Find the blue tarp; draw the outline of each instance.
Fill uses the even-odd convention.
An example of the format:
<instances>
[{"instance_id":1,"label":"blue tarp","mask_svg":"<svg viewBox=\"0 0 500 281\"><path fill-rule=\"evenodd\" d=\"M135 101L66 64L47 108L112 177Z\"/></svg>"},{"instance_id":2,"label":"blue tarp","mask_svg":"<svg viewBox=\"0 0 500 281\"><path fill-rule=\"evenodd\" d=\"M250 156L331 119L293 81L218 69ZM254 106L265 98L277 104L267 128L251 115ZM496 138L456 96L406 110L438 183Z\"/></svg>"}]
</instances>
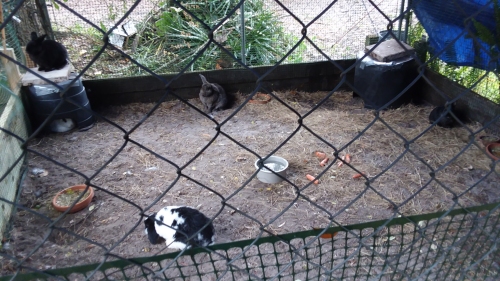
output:
<instances>
[{"instance_id":1,"label":"blue tarp","mask_svg":"<svg viewBox=\"0 0 500 281\"><path fill-rule=\"evenodd\" d=\"M494 1L500 4L500 0L415 0L412 5L415 14L429 36L429 50L433 55L438 54L443 51L439 56L440 59L451 64L461 66L471 66L483 69L490 70L498 69L500 66L500 61L499 57L500 51L500 27L500 9L497 5L497 15L495 19ZM495 45L489 45L478 37L476 28L472 20L473 19L488 29L494 36ZM472 37L476 37L475 41Z\"/></svg>"}]
</instances>

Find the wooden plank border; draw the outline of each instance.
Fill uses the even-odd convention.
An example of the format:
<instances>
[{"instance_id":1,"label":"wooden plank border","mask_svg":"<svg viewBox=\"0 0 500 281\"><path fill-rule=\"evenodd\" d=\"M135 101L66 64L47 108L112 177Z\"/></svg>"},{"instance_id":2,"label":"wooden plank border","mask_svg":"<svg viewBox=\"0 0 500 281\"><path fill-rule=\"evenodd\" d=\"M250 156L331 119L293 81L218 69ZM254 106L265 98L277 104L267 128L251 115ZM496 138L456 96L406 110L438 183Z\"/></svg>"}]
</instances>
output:
<instances>
[{"instance_id":1,"label":"wooden plank border","mask_svg":"<svg viewBox=\"0 0 500 281\"><path fill-rule=\"evenodd\" d=\"M135 102L156 102L165 94L165 87L159 79L151 76L141 76L139 77L128 77L111 79L91 80L83 81L87 95L93 107L100 106L123 104ZM340 76L342 71L330 62L309 63L288 65L280 65L262 81L262 85L272 91L291 89L313 92L333 90L341 80ZM225 69L202 72L209 81L221 84L228 93L234 92L249 93L257 86L257 78L247 69ZM201 81L197 71L182 75L171 84L171 88L177 94L186 99L198 97L201 86ZM342 68L346 68L353 64L356 60L346 60L342 61L336 61ZM272 67L254 67L255 71L262 75ZM347 74L347 79L351 84L354 80L354 69ZM161 75L164 79L169 80L176 75Z\"/></svg>"}]
</instances>

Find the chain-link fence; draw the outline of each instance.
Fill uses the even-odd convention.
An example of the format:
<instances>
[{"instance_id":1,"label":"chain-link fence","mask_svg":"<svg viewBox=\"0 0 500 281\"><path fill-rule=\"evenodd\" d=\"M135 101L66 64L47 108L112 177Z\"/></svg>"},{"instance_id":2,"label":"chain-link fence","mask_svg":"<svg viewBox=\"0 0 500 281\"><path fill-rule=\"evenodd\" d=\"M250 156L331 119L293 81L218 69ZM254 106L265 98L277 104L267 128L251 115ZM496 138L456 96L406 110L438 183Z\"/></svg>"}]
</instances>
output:
<instances>
[{"instance_id":1,"label":"chain-link fence","mask_svg":"<svg viewBox=\"0 0 500 281\"><path fill-rule=\"evenodd\" d=\"M13 191L6 183L19 183L18 199L1 195L2 208L15 208L11 227L7 229L0 253L2 280L54 279L69 280L165 279L175 280L498 280L499 186L498 152L486 143L498 141L500 114L499 106L425 68L440 55L460 50L458 40L474 40L479 47L477 64L485 61L498 63L498 50L477 34L478 26L471 28L470 16L480 22L498 8L494 1L469 7L463 31L441 49L434 49L422 58L397 41L395 46L403 49L404 58L383 64L367 58L382 56L377 50L397 30L404 30L409 14L427 1L402 2L390 7L375 1L344 1L320 2L303 6L277 1L162 1L106 1L107 11L94 8L104 3L61 1L47 2L57 40L62 26L89 35L63 40L70 53L79 55L78 77L61 84L36 76L60 90L60 102L29 137L2 125L0 142L15 145L2 151L1 189ZM215 226L215 245L173 252L162 243L152 245L144 233L144 218L168 206L192 206L204 213ZM92 128L82 132L44 133L58 109L68 103L98 119ZM77 213L59 212L52 207L51 200L62 188L82 183L94 189L95 196L90 206ZM188 71L214 69L203 73L209 81L221 84L233 101L231 108L208 114L197 96L202 83L198 74ZM79 77L99 72L126 78L85 83L91 101L111 99L103 96L114 87L125 93L105 107L93 102L92 109L67 96L80 86ZM419 104L398 104L408 93L417 101L444 105L449 114L428 122L432 107ZM288 160L286 177L261 164L275 154ZM148 96L156 102L124 104L130 90L138 99L156 83L161 94ZM5 28L29 1L14 1L0 27ZM380 86L380 97L398 85L397 93L382 102L366 94ZM366 35L377 35L381 27L389 31L364 53ZM364 75L373 67L398 68L388 76ZM460 13L423 5L423 10L453 18ZM267 184L259 181L259 171L278 177L279 183ZM135 56L146 40L155 46L142 58ZM490 75L498 77L498 66L486 69L477 82ZM2 54L2 58L33 74L22 63ZM245 25L248 44L241 45L241 20ZM455 121L453 128L442 128L445 117ZM198 33L196 49L186 42ZM270 46L280 46L283 50L266 54ZM84 195L69 200L74 206ZM121 71L120 63L135 70ZM322 60L316 64L290 64ZM20 172L20 165L26 156L28 161ZM449 1L459 8L463 1ZM108 85L102 92L94 85ZM193 53L179 59L184 50ZM149 77L125 77L132 73ZM126 25L136 20L143 24ZM180 27L193 29L189 34ZM12 180L23 175L25 180ZM268 67L250 68L262 64Z\"/></svg>"},{"instance_id":2,"label":"chain-link fence","mask_svg":"<svg viewBox=\"0 0 500 281\"><path fill-rule=\"evenodd\" d=\"M331 3L327 1L284 1L285 9L274 1L257 0L246 3L234 11L215 32L215 40L219 43L233 56L250 66L271 65L279 61L301 38L302 25L306 24L315 19L315 24L308 27L308 37L327 54L333 59L355 59L355 51L363 48L367 34L381 36L387 28L387 22L374 6L366 1L337 1L335 9L326 9ZM169 73L179 71L192 60L208 39L207 35L202 24L177 8L173 2L149 0L140 2L115 32L116 41L110 40L136 60L157 73ZM49 5L49 14L57 36L73 48L70 52L72 61L78 69L82 69L99 50L93 46L100 44L101 36L89 25L70 12L55 5ZM89 1L68 5L77 12L105 30L113 26L134 3L134 1ZM100 63L94 64L84 77L93 78L145 75L145 73L133 63L111 53L105 53L102 60L109 62L104 68ZM210 26L214 26L227 16L229 11L238 5L240 1L193 1L183 3L191 13ZM202 70L241 67L238 63L216 46L211 46L190 66L190 70ZM307 41L303 41L281 64L320 61L324 59L321 53ZM408 4L404 1L380 1L375 4L391 18L395 18ZM404 37L408 28L407 18L401 18L395 23ZM319 19L314 18L324 10L324 14ZM295 14L297 18L293 18L289 12Z\"/></svg>"}]
</instances>

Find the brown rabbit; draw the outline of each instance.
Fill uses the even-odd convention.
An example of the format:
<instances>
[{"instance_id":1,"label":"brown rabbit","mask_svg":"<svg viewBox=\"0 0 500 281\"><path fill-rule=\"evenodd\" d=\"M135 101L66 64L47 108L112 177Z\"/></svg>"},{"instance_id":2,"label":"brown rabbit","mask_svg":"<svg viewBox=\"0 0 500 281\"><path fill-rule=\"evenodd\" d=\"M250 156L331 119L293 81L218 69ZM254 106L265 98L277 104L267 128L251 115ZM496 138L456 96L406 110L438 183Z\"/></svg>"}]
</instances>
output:
<instances>
[{"instance_id":1,"label":"brown rabbit","mask_svg":"<svg viewBox=\"0 0 500 281\"><path fill-rule=\"evenodd\" d=\"M228 105L228 98L223 88L219 84L215 83L209 83L203 75L199 74L202 80L202 85L201 89L199 93L200 99L203 105L204 105L204 109L207 114L213 112L211 111L216 111L226 109Z\"/></svg>"}]
</instances>

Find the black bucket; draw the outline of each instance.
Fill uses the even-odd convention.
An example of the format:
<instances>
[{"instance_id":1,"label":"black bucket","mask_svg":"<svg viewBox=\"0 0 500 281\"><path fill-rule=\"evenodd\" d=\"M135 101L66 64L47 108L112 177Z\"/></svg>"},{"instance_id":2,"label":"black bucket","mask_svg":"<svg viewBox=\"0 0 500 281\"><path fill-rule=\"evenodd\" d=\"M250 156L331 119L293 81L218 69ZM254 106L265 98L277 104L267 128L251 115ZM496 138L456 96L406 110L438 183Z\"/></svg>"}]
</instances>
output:
<instances>
[{"instance_id":1,"label":"black bucket","mask_svg":"<svg viewBox=\"0 0 500 281\"><path fill-rule=\"evenodd\" d=\"M92 127L95 121L94 117L91 111L84 110L76 105L77 104L89 110L91 110L90 104L81 80L79 79L67 90L64 96L67 100L71 100L74 104L65 101L63 103L52 117L48 124L54 120L67 118L73 120L81 131L86 130ZM58 88L52 85L33 85L29 87L29 96L30 106L32 110L32 123L34 129L38 128L52 112L62 99ZM61 87L65 88L76 78L76 74L71 74L69 80L57 84Z\"/></svg>"},{"instance_id":2,"label":"black bucket","mask_svg":"<svg viewBox=\"0 0 500 281\"><path fill-rule=\"evenodd\" d=\"M378 110L379 109L397 96L418 76L417 65L412 57L406 57L390 62L380 62L373 60L370 56L366 56L355 68L355 74L354 85L356 89L356 93L363 99L365 108ZM386 108L396 108L411 101L413 92L411 88ZM357 58L361 58L362 54L360 53Z\"/></svg>"}]
</instances>

